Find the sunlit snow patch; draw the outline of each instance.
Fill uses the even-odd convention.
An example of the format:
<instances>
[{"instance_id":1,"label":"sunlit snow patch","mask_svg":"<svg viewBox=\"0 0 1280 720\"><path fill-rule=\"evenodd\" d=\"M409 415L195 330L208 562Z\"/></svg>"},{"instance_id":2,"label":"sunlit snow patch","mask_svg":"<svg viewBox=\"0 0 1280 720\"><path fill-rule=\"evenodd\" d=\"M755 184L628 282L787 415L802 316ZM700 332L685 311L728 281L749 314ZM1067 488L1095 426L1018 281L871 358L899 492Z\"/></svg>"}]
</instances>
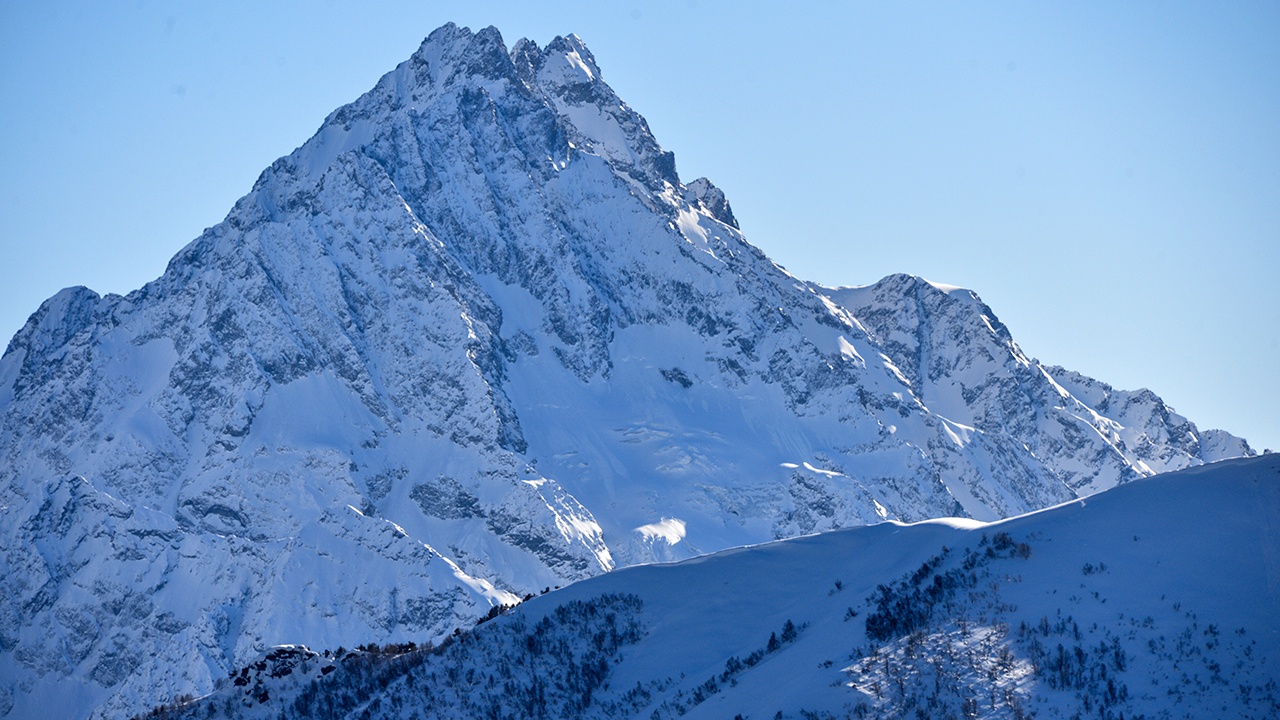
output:
<instances>
[{"instance_id":1,"label":"sunlit snow patch","mask_svg":"<svg viewBox=\"0 0 1280 720\"><path fill-rule=\"evenodd\" d=\"M565 55L566 59L571 66L581 72L589 82L594 80L594 74L575 49Z\"/></svg>"},{"instance_id":2,"label":"sunlit snow patch","mask_svg":"<svg viewBox=\"0 0 1280 720\"><path fill-rule=\"evenodd\" d=\"M678 207L677 224L681 233L693 246L711 256L716 257L708 237L707 229L703 227L700 221L700 215L684 207Z\"/></svg>"},{"instance_id":3,"label":"sunlit snow patch","mask_svg":"<svg viewBox=\"0 0 1280 720\"><path fill-rule=\"evenodd\" d=\"M842 474L838 472L820 469L807 462L803 462L803 467L808 470L814 473L830 477L840 477Z\"/></svg>"},{"instance_id":4,"label":"sunlit snow patch","mask_svg":"<svg viewBox=\"0 0 1280 720\"><path fill-rule=\"evenodd\" d=\"M861 364L865 366L865 361L846 337L842 334L837 337L837 342L840 354L845 357Z\"/></svg>"},{"instance_id":5,"label":"sunlit snow patch","mask_svg":"<svg viewBox=\"0 0 1280 720\"><path fill-rule=\"evenodd\" d=\"M645 525L635 528L636 532L640 533L646 541L660 539L673 546L683 540L686 534L686 523L682 520L674 518L664 518L658 522Z\"/></svg>"},{"instance_id":6,"label":"sunlit snow patch","mask_svg":"<svg viewBox=\"0 0 1280 720\"><path fill-rule=\"evenodd\" d=\"M942 427L946 434L957 446L962 448L970 442L970 436L975 430L974 428L951 421L941 417L942 423Z\"/></svg>"},{"instance_id":7,"label":"sunlit snow patch","mask_svg":"<svg viewBox=\"0 0 1280 720\"><path fill-rule=\"evenodd\" d=\"M968 292L967 289L959 286L943 283L931 281L926 279L925 282L942 292L950 294L956 292Z\"/></svg>"}]
</instances>

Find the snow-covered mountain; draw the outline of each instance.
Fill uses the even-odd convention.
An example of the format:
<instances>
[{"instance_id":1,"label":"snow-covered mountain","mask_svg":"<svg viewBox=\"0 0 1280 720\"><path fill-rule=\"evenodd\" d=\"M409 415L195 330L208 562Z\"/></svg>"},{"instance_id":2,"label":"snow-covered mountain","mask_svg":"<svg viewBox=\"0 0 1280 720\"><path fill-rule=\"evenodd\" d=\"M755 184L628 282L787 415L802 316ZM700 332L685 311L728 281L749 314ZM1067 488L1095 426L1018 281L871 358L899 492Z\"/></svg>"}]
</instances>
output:
<instances>
[{"instance_id":1,"label":"snow-covered mountain","mask_svg":"<svg viewBox=\"0 0 1280 720\"><path fill-rule=\"evenodd\" d=\"M1145 479L1080 500L995 524L950 520L904 525L892 522L733 550L675 564L628 568L537 598L430 651L383 647L335 656L297 648L280 649L222 682L216 693L176 710L174 718L659 718L1086 718L1272 718L1280 714L1280 555L1280 458L1269 454Z\"/></svg>"},{"instance_id":2,"label":"snow-covered mountain","mask_svg":"<svg viewBox=\"0 0 1280 720\"><path fill-rule=\"evenodd\" d=\"M575 36L507 48L493 27L477 33L447 24L365 95L331 114L309 141L268 168L224 220L178 253L162 277L123 298L71 287L45 302L10 343L0 363L0 717L53 709L66 716L128 714L180 693L205 693L215 679L279 642L329 647L435 638L517 597L628 565L889 519L910 521L952 514L991 521L1157 472L1253 452L1244 441L1219 431L1201 432L1149 392L1127 393L1026 357L976 294L901 275L865 288L825 289L792 277L744 240L725 195L705 178L685 184L643 120L606 85L591 53Z\"/></svg>"}]
</instances>

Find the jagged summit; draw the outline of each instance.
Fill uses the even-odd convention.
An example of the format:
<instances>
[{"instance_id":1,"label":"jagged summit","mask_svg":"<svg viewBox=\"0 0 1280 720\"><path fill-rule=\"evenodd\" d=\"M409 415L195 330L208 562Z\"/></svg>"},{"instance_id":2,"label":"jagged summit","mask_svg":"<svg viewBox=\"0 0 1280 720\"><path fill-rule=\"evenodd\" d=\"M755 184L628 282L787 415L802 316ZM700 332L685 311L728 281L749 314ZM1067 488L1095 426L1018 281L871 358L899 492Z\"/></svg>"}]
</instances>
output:
<instances>
[{"instance_id":1,"label":"jagged summit","mask_svg":"<svg viewBox=\"0 0 1280 720\"><path fill-rule=\"evenodd\" d=\"M531 85L543 85L553 88L561 88L591 86L602 80L600 70L593 55L578 35L571 34L564 37L558 36L540 50L536 43L523 38L512 46L511 59L518 65L520 77Z\"/></svg>"},{"instance_id":2,"label":"jagged summit","mask_svg":"<svg viewBox=\"0 0 1280 720\"><path fill-rule=\"evenodd\" d=\"M126 716L177 692L204 692L215 678L274 644L326 647L437 637L506 600L628 565L888 519L917 520L949 514L994 520L1153 473L1253 451L1239 438L1201 433L1155 398L1124 393L1027 359L978 298L893 278L866 289L829 289L799 281L743 238L725 196L707 180L684 184L642 117L612 93L586 46L574 36L506 48L498 32L448 25L361 97L330 114L312 138L268 168L227 217L177 253L161 277L125 297L69 289L42 305L0 358L0 493L4 608L0 610L0 715L38 707Z\"/></svg>"},{"instance_id":3,"label":"jagged summit","mask_svg":"<svg viewBox=\"0 0 1280 720\"><path fill-rule=\"evenodd\" d=\"M709 180L704 177L690 182L685 188L684 198L691 203L700 205L714 218L736 229L740 228L724 193Z\"/></svg>"}]
</instances>

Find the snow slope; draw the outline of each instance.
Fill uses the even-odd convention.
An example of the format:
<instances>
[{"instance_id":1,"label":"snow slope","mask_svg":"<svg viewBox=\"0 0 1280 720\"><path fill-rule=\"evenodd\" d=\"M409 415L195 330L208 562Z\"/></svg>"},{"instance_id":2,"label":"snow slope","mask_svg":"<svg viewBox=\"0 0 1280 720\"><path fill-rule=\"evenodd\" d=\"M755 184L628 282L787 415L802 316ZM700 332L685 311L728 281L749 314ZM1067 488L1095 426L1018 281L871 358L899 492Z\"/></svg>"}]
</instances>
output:
<instances>
[{"instance_id":1,"label":"snow slope","mask_svg":"<svg viewBox=\"0 0 1280 720\"><path fill-rule=\"evenodd\" d=\"M0 357L0 695L0 717L52 707L67 715L125 716L178 694L207 692L215 679L282 642L322 647L440 637L511 598L629 565L879 521L963 515L990 521L1154 473L1253 450L1227 433L1202 433L1149 393L1128 393L1027 359L977 296L900 275L867 289L826 289L793 278L744 240L725 195L704 178L685 184L642 118L611 91L587 47L575 36L507 48L498 32L446 25L365 95L331 114L308 142L271 165L225 219L179 252L159 279L124 297L71 287L42 304Z\"/></svg>"},{"instance_id":2,"label":"snow slope","mask_svg":"<svg viewBox=\"0 0 1280 720\"><path fill-rule=\"evenodd\" d=\"M627 568L536 598L438 649L374 663L383 673L355 672L369 657L330 662L342 671L261 704L248 696L248 683L224 688L184 709L178 717L350 717L389 718L535 717L590 718L725 718L932 717L1146 718L1276 717L1280 700L1280 457L1228 461L1142 480L1057 507L991 524L946 519L907 525L890 522L723 552L678 563Z\"/></svg>"}]
</instances>

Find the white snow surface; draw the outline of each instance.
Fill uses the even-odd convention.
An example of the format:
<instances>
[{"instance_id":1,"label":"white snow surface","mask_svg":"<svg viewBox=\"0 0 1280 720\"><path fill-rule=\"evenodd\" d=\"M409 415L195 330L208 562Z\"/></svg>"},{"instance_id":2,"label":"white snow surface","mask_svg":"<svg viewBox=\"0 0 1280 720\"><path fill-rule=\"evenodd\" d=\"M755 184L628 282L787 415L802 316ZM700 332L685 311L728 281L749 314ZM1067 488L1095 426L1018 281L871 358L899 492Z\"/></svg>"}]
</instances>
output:
<instances>
[{"instance_id":1,"label":"white snow surface","mask_svg":"<svg viewBox=\"0 0 1280 720\"><path fill-rule=\"evenodd\" d=\"M473 631L442 653L418 655L378 683L361 684L340 674L311 686L318 696L353 693L367 718L543 717L527 689L541 687L548 716L570 718L886 717L1042 717L1269 718L1280 709L1280 620L1280 456L1222 462L1138 481L1038 512L991 524L889 522L722 552L678 563L625 568L534 599ZM301 717L295 690L267 703L254 703L245 687L226 686L181 717ZM601 681L584 696L587 671L604 659ZM585 660L581 668L544 664L547 655ZM630 628L635 631L611 652L607 637ZM897 608L898 627L885 627L886 608Z\"/></svg>"},{"instance_id":2,"label":"white snow surface","mask_svg":"<svg viewBox=\"0 0 1280 720\"><path fill-rule=\"evenodd\" d=\"M281 642L320 647L439 638L513 598L627 566L874 522L960 516L985 521L1027 512L1152 474L1254 452L1225 431L1201 431L1148 391L1126 392L1026 357L977 295L901 274L865 288L831 290L793 278L743 239L724 194L703 178L685 185L644 121L607 86L588 48L575 36L506 48L498 32L446 25L364 96L330 114L314 137L267 169L224 220L179 252L159 279L124 297L69 287L42 305L7 347L0 369L0 716L125 717L178 695L209 693L215 680Z\"/></svg>"}]
</instances>

